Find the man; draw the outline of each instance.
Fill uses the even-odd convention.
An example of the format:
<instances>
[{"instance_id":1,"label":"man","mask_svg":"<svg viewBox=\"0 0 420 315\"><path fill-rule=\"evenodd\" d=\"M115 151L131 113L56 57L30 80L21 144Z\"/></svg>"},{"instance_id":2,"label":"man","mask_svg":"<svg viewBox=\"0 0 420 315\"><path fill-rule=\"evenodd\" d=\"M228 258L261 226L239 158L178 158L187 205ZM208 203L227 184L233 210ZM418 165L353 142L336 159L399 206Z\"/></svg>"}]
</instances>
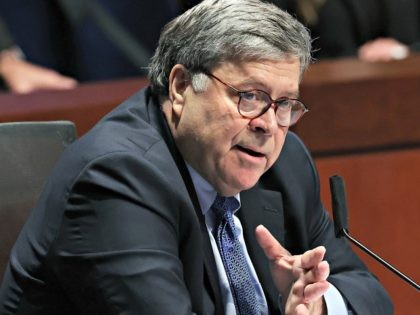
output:
<instances>
[{"instance_id":1,"label":"man","mask_svg":"<svg viewBox=\"0 0 420 315\"><path fill-rule=\"evenodd\" d=\"M13 250L0 294L0 314L318 314L392 314L392 306L384 290L353 253L345 242L334 237L332 225L320 203L317 175L307 150L296 136L287 130L308 110L298 99L298 86L303 72L310 60L310 38L304 27L289 15L272 5L255 0L206 0L167 25L163 32L150 68L151 87L139 92L108 115L84 137L68 148L58 164Z\"/></svg>"}]
</instances>

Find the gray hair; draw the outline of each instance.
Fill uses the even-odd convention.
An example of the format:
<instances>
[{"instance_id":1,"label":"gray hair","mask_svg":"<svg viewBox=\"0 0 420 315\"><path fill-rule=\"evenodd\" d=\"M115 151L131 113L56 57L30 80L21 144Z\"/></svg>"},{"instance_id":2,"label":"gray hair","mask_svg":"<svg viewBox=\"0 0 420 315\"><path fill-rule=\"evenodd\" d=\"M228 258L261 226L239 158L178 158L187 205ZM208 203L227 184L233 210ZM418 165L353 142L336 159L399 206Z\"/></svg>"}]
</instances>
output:
<instances>
[{"instance_id":1,"label":"gray hair","mask_svg":"<svg viewBox=\"0 0 420 315\"><path fill-rule=\"evenodd\" d=\"M257 0L205 0L170 22L163 29L158 46L149 66L149 77L154 93L164 96L168 95L168 82L170 71L175 64L182 64L193 74L206 70L210 71L219 64L228 61L280 60L292 57L300 58L301 75L308 66L311 60L311 40L308 30L299 22L286 12L273 5ZM203 82L202 77L199 81Z\"/></svg>"}]
</instances>

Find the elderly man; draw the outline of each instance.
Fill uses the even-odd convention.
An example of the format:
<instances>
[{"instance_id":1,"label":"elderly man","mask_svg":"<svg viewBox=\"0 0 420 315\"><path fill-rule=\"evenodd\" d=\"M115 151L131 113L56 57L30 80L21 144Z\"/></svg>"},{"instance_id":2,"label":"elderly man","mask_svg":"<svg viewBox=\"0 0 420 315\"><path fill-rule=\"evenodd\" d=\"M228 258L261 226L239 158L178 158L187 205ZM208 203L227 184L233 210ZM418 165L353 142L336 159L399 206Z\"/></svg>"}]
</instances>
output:
<instances>
[{"instance_id":1,"label":"elderly man","mask_svg":"<svg viewBox=\"0 0 420 315\"><path fill-rule=\"evenodd\" d=\"M38 203L15 245L0 293L0 314L325 314L392 314L392 306L383 288L366 269L344 241L335 238L331 223L320 202L317 175L308 152L298 138L288 130L308 109L298 98L299 81L310 60L310 38L304 27L289 15L272 5L255 0L206 0L165 26L150 68L151 86L136 94L109 114L86 135L67 149L55 169Z\"/></svg>"}]
</instances>

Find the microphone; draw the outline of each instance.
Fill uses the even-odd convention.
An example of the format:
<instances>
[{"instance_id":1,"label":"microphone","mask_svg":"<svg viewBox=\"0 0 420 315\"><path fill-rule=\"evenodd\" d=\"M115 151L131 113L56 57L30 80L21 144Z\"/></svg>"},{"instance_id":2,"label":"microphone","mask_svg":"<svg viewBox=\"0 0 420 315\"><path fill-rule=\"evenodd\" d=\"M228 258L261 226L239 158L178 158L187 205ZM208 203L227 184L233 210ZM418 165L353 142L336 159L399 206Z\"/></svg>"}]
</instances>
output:
<instances>
[{"instance_id":1,"label":"microphone","mask_svg":"<svg viewBox=\"0 0 420 315\"><path fill-rule=\"evenodd\" d=\"M357 240L350 236L348 228L348 215L346 199L345 186L343 179L339 175L335 175L329 178L330 182L330 187L332 200L332 204L334 223L336 237L339 238L344 236L363 251L372 257L384 266L393 272L399 277L415 288L418 292L420 290L420 286L415 282L407 276L386 261L370 250L362 244Z\"/></svg>"}]
</instances>

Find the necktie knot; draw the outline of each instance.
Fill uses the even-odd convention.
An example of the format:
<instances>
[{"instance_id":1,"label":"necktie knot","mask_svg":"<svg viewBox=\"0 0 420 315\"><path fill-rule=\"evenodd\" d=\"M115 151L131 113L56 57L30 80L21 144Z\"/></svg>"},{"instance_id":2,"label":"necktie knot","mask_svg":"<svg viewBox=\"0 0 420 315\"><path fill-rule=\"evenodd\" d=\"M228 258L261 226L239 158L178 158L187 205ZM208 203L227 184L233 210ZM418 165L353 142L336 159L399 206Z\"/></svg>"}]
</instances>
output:
<instances>
[{"instance_id":1,"label":"necktie knot","mask_svg":"<svg viewBox=\"0 0 420 315\"><path fill-rule=\"evenodd\" d=\"M226 231L232 239L236 239L237 234L233 217L233 213L239 206L239 202L236 198L232 197L224 197L217 195L212 207L215 215L216 221L216 226L225 226Z\"/></svg>"},{"instance_id":2,"label":"necktie knot","mask_svg":"<svg viewBox=\"0 0 420 315\"><path fill-rule=\"evenodd\" d=\"M239 206L239 201L234 197L225 197L218 195L217 195L213 204L213 208L218 219L227 218L232 217L233 213Z\"/></svg>"}]
</instances>

